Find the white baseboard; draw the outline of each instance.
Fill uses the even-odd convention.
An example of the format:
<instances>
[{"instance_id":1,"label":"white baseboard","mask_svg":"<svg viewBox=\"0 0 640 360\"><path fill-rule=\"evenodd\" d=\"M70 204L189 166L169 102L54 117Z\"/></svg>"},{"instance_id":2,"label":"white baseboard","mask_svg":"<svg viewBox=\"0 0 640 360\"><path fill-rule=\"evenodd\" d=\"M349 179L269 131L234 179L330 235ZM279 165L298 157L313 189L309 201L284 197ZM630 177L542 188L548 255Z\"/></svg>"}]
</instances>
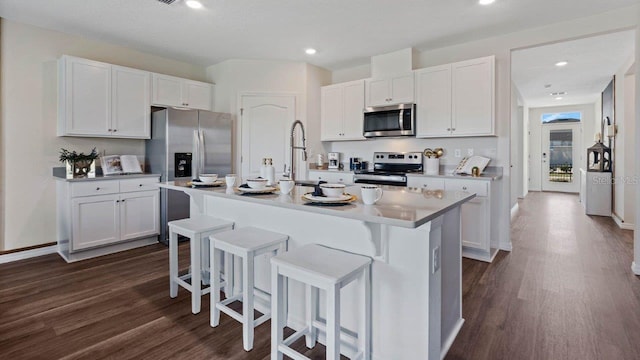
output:
<instances>
[{"instance_id":1,"label":"white baseboard","mask_svg":"<svg viewBox=\"0 0 640 360\"><path fill-rule=\"evenodd\" d=\"M640 275L640 264L636 264L636 262L634 261L631 268L635 275Z\"/></svg>"},{"instance_id":2,"label":"white baseboard","mask_svg":"<svg viewBox=\"0 0 640 360\"><path fill-rule=\"evenodd\" d=\"M0 256L0 264L12 262L45 255L52 254L57 252L57 245L53 245L49 246L35 249L22 251L1 255Z\"/></svg>"},{"instance_id":3,"label":"white baseboard","mask_svg":"<svg viewBox=\"0 0 640 360\"><path fill-rule=\"evenodd\" d=\"M633 223L624 222L617 214L613 213L612 212L612 217L614 221L619 227L619 228L627 230L635 230L635 227Z\"/></svg>"},{"instance_id":4,"label":"white baseboard","mask_svg":"<svg viewBox=\"0 0 640 360\"><path fill-rule=\"evenodd\" d=\"M512 222L514 218L517 214L519 210L519 205L516 201L516 203L511 209L510 214L510 218Z\"/></svg>"}]
</instances>

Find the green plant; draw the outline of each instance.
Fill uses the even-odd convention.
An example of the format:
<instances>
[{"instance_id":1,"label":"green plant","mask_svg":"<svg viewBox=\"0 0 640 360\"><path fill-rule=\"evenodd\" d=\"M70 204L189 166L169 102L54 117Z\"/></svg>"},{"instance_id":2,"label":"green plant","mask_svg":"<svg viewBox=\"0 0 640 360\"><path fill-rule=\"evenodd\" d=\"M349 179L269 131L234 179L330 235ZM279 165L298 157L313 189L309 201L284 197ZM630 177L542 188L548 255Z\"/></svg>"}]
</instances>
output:
<instances>
[{"instance_id":1,"label":"green plant","mask_svg":"<svg viewBox=\"0 0 640 360\"><path fill-rule=\"evenodd\" d=\"M98 154L95 147L91 150L91 153L87 155L83 153L78 153L75 151L68 151L67 149L61 148L59 159L61 163L69 162L73 163L81 161L89 161L89 163L98 158Z\"/></svg>"}]
</instances>

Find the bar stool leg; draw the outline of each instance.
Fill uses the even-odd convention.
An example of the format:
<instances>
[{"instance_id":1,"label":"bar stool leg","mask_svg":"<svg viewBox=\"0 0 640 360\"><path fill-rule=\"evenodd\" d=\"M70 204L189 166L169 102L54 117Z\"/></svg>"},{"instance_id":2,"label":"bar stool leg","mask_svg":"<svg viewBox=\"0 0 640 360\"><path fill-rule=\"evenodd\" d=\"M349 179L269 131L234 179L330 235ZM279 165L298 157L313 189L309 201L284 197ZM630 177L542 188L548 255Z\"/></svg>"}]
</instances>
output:
<instances>
[{"instance_id":1,"label":"bar stool leg","mask_svg":"<svg viewBox=\"0 0 640 360\"><path fill-rule=\"evenodd\" d=\"M201 288L202 273L201 268L201 242L199 238L192 238L190 241L190 251L192 267L191 272L191 284L192 290L191 294L192 300L192 313L195 314L199 313L201 309L201 297L202 293Z\"/></svg>"},{"instance_id":2,"label":"bar stool leg","mask_svg":"<svg viewBox=\"0 0 640 360\"><path fill-rule=\"evenodd\" d=\"M288 278L284 278L282 286L283 286L283 291L284 295L282 299L283 313L283 321L286 326L288 319ZM284 254L287 250L287 241L286 241L282 243L281 243L278 250L275 254Z\"/></svg>"},{"instance_id":3,"label":"bar stool leg","mask_svg":"<svg viewBox=\"0 0 640 360\"><path fill-rule=\"evenodd\" d=\"M233 266L234 258L234 254L229 254L225 252L224 255L224 266L225 282L224 293L226 298L232 297L234 292L233 288L234 284L234 264Z\"/></svg>"},{"instance_id":4,"label":"bar stool leg","mask_svg":"<svg viewBox=\"0 0 640 360\"><path fill-rule=\"evenodd\" d=\"M271 289L272 293L271 296L271 320L272 324L271 329L271 360L283 360L283 353L278 350L279 345L283 342L283 330L284 326L283 315L283 308L281 300L284 298L283 286L284 278L279 273L277 265L271 265L271 283L272 281Z\"/></svg>"},{"instance_id":5,"label":"bar stool leg","mask_svg":"<svg viewBox=\"0 0 640 360\"><path fill-rule=\"evenodd\" d=\"M254 328L254 313L253 309L254 301L254 263L253 252L249 251L243 259L243 344L245 351L249 351L253 348Z\"/></svg>"},{"instance_id":6,"label":"bar stool leg","mask_svg":"<svg viewBox=\"0 0 640 360\"><path fill-rule=\"evenodd\" d=\"M170 293L170 297L173 298L177 297L178 289L178 284L175 279L178 277L178 237L176 232L170 231L169 246L169 263Z\"/></svg>"},{"instance_id":7,"label":"bar stool leg","mask_svg":"<svg viewBox=\"0 0 640 360\"><path fill-rule=\"evenodd\" d=\"M318 317L318 300L319 292L318 288L310 285L306 285L307 307L306 318L308 329L309 334L305 335L306 344L307 348L311 349L311 348L315 347L317 340L317 330L313 323Z\"/></svg>"},{"instance_id":8,"label":"bar stool leg","mask_svg":"<svg viewBox=\"0 0 640 360\"><path fill-rule=\"evenodd\" d=\"M327 309L326 332L326 358L333 360L340 360L340 284L337 284L327 289Z\"/></svg>"},{"instance_id":9,"label":"bar stool leg","mask_svg":"<svg viewBox=\"0 0 640 360\"><path fill-rule=\"evenodd\" d=\"M359 347L363 352L363 360L371 360L371 340L372 336L371 331L371 311L372 307L371 298L371 268L369 264L364 270L360 280L361 284L363 301L364 306L361 309L361 315L360 327L358 331L358 337Z\"/></svg>"},{"instance_id":10,"label":"bar stool leg","mask_svg":"<svg viewBox=\"0 0 640 360\"><path fill-rule=\"evenodd\" d=\"M210 265L209 244L209 236L201 236L200 241L201 239L201 264L202 280L203 284L207 285L211 285Z\"/></svg>"},{"instance_id":11,"label":"bar stool leg","mask_svg":"<svg viewBox=\"0 0 640 360\"><path fill-rule=\"evenodd\" d=\"M214 246L210 246L210 252L211 266L210 275L213 280L211 284L210 299L210 309L211 313L210 318L210 323L211 327L215 327L219 325L220 311L216 305L220 300L220 285L221 287L220 275L222 252Z\"/></svg>"}]
</instances>

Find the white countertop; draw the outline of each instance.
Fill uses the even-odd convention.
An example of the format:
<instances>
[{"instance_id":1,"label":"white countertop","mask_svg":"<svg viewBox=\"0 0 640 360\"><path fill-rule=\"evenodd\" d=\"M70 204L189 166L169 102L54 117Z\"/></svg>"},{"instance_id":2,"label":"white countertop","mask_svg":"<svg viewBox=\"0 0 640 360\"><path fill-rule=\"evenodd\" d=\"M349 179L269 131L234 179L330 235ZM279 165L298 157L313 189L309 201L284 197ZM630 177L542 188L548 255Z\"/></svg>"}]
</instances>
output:
<instances>
[{"instance_id":1,"label":"white countertop","mask_svg":"<svg viewBox=\"0 0 640 360\"><path fill-rule=\"evenodd\" d=\"M480 176L476 177L469 175L452 174L456 166L441 166L439 174L435 175L429 175L422 173L407 173L406 175L410 177L426 177L437 178L460 179L491 181L500 180L502 177L502 167L487 167L483 173ZM315 169L311 167L308 171L315 171L332 173L355 174L355 171L343 170Z\"/></svg>"},{"instance_id":2,"label":"white countertop","mask_svg":"<svg viewBox=\"0 0 640 360\"><path fill-rule=\"evenodd\" d=\"M308 212L354 219L372 223L382 224L410 228L416 228L436 218L451 209L475 197L473 193L452 191L413 189L393 186L389 187L383 186L384 193L382 198L374 205L364 205L360 199L360 189L359 185L347 186L346 192L353 195L357 196L357 200L347 205L341 206L322 206L310 205L301 198L303 194L314 191L311 187L296 186L290 195L283 195L276 191L272 194L254 195L242 195L234 189L228 189L224 186L209 188L192 188L184 182L163 182L158 184L161 187L174 190L183 191L189 194L196 194L233 199L240 201L293 209Z\"/></svg>"}]
</instances>

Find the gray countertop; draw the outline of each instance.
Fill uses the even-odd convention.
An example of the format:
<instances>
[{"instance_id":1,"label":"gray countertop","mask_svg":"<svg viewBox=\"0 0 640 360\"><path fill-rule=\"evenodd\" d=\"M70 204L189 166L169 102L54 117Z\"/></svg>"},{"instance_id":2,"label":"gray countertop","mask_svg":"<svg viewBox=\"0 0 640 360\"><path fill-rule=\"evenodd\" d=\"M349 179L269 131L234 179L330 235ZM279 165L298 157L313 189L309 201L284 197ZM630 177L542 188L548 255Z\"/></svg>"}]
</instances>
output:
<instances>
[{"instance_id":1,"label":"gray countertop","mask_svg":"<svg viewBox=\"0 0 640 360\"><path fill-rule=\"evenodd\" d=\"M203 195L231 199L251 203L267 205L321 214L342 217L374 223L410 228L416 228L434 219L455 207L475 197L473 193L452 191L414 189L390 186L383 186L384 193L380 201L373 205L364 205L360 199L360 185L347 186L346 192L356 196L357 200L343 206L325 206L309 205L301 196L314 190L310 187L296 186L290 195L280 194L277 190L274 194L252 195L243 195L234 189L228 189L224 186L208 188L192 188L185 182L160 182L159 186L164 188L181 191L195 195Z\"/></svg>"}]
</instances>

